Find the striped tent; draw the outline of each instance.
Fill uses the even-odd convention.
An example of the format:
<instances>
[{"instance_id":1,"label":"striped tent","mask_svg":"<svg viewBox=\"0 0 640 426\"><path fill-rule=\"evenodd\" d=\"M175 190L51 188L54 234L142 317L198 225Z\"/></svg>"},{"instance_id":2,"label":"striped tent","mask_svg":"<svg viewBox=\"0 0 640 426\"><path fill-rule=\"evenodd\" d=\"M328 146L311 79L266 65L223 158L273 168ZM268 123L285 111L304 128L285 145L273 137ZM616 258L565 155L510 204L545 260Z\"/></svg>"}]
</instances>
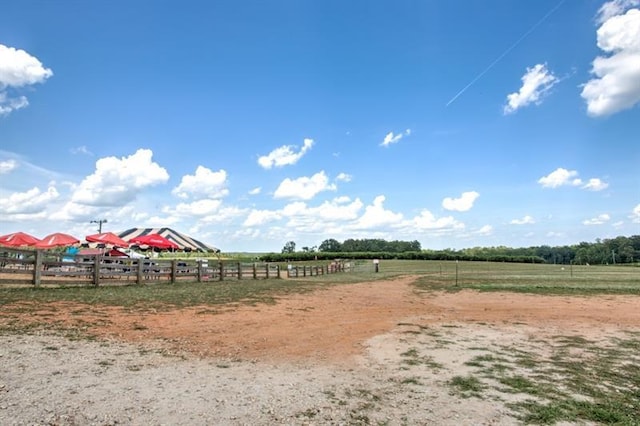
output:
<instances>
[{"instance_id":1,"label":"striped tent","mask_svg":"<svg viewBox=\"0 0 640 426\"><path fill-rule=\"evenodd\" d=\"M181 250L190 251L213 252L219 252L219 249L208 245L200 241L169 228L163 227L165 228L132 228L118 234L119 237L128 242L134 238L150 234L158 234L171 241L177 244Z\"/></svg>"}]
</instances>

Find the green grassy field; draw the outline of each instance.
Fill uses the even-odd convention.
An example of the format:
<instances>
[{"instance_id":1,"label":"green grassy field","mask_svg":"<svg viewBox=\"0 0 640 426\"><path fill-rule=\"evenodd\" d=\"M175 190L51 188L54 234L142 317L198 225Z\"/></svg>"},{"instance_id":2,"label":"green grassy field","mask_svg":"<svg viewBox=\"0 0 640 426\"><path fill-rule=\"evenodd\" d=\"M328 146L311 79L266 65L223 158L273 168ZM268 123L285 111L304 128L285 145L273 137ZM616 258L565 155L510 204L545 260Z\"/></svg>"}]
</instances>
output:
<instances>
[{"instance_id":1,"label":"green grassy field","mask_svg":"<svg viewBox=\"0 0 640 426\"><path fill-rule=\"evenodd\" d=\"M217 305L231 303L273 303L277 297L285 294L306 292L320 287L379 280L387 280L406 275L416 276L415 288L424 291L473 289L480 291L503 291L548 294L640 294L640 268L629 266L578 266L477 262L459 262L384 260L379 265L379 270L376 274L372 261L351 261L351 272L294 279L236 280L195 283L182 282L174 284L165 283L111 287L25 288L0 288L0 306L20 301L48 302L59 301L69 301L131 307L152 307L169 306L180 307L198 305ZM319 265L318 262L307 262L308 265ZM282 269L286 271L287 264L282 264Z\"/></svg>"}]
</instances>

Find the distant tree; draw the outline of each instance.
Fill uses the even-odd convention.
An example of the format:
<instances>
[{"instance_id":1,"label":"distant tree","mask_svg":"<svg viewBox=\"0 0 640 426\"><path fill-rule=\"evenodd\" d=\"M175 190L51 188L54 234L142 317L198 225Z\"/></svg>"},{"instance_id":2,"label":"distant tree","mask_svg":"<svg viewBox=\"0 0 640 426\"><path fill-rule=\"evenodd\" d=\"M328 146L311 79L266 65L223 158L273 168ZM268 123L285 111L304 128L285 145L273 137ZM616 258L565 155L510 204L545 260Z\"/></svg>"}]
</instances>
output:
<instances>
[{"instance_id":1,"label":"distant tree","mask_svg":"<svg viewBox=\"0 0 640 426\"><path fill-rule=\"evenodd\" d=\"M338 252L342 251L342 247L341 243L334 239L327 239L322 242L318 248L319 252Z\"/></svg>"},{"instance_id":2,"label":"distant tree","mask_svg":"<svg viewBox=\"0 0 640 426\"><path fill-rule=\"evenodd\" d=\"M282 253L294 253L295 251L296 244L294 241L290 241L286 243L282 250Z\"/></svg>"}]
</instances>

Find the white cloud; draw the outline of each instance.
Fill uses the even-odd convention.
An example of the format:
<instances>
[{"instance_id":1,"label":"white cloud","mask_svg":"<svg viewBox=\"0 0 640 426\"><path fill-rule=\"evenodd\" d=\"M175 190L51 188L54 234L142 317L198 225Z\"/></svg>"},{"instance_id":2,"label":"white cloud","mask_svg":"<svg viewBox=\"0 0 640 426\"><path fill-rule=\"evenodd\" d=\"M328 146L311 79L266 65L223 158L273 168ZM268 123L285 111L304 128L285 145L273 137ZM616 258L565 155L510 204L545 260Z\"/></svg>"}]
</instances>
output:
<instances>
[{"instance_id":1,"label":"white cloud","mask_svg":"<svg viewBox=\"0 0 640 426\"><path fill-rule=\"evenodd\" d=\"M630 217L633 223L640 223L640 204L639 204L632 209L632 214Z\"/></svg>"},{"instance_id":2,"label":"white cloud","mask_svg":"<svg viewBox=\"0 0 640 426\"><path fill-rule=\"evenodd\" d=\"M9 173L18 167L18 165L16 161L12 159L8 159L10 160L0 161L0 175L3 174L7 174Z\"/></svg>"},{"instance_id":3,"label":"white cloud","mask_svg":"<svg viewBox=\"0 0 640 426\"><path fill-rule=\"evenodd\" d=\"M41 212L45 210L49 203L59 198L59 194L55 187L51 186L43 193L39 188L35 187L25 192L17 192L10 195L6 198L0 198L0 214L4 215L27 214L32 214Z\"/></svg>"},{"instance_id":4,"label":"white cloud","mask_svg":"<svg viewBox=\"0 0 640 426\"><path fill-rule=\"evenodd\" d=\"M581 188L586 189L592 191L600 191L606 189L609 185L610 184L604 182L601 180L597 178L592 178Z\"/></svg>"},{"instance_id":5,"label":"white cloud","mask_svg":"<svg viewBox=\"0 0 640 426\"><path fill-rule=\"evenodd\" d=\"M490 225L485 225L476 231L476 234L484 236L492 235L493 233L493 227Z\"/></svg>"},{"instance_id":6,"label":"white cloud","mask_svg":"<svg viewBox=\"0 0 640 426\"><path fill-rule=\"evenodd\" d=\"M348 174L344 173L340 173L336 178L336 181L349 182L352 180L352 176Z\"/></svg>"},{"instance_id":7,"label":"white cloud","mask_svg":"<svg viewBox=\"0 0 640 426\"><path fill-rule=\"evenodd\" d=\"M515 219L510 222L510 224L519 225L529 224L533 224L536 222L535 221L531 216L527 215L520 219Z\"/></svg>"},{"instance_id":8,"label":"white cloud","mask_svg":"<svg viewBox=\"0 0 640 426\"><path fill-rule=\"evenodd\" d=\"M541 177L538 181L543 187L552 188L568 185L573 186L578 186L582 184L581 179L577 178L579 172L572 170L568 170L563 168L559 168L545 176Z\"/></svg>"},{"instance_id":9,"label":"white cloud","mask_svg":"<svg viewBox=\"0 0 640 426\"><path fill-rule=\"evenodd\" d=\"M261 193L262 189L261 187L257 187L252 189L248 192L249 194L250 195L257 195Z\"/></svg>"},{"instance_id":10,"label":"white cloud","mask_svg":"<svg viewBox=\"0 0 640 426\"><path fill-rule=\"evenodd\" d=\"M289 145L282 146L270 152L268 155L259 157L258 164L265 169L270 169L273 167L280 167L288 165L292 165L298 162L306 152L312 148L314 143L313 139L305 138L303 147L297 152L293 151L297 146Z\"/></svg>"},{"instance_id":11,"label":"white cloud","mask_svg":"<svg viewBox=\"0 0 640 426\"><path fill-rule=\"evenodd\" d=\"M604 213L605 214L601 214L596 217L589 219L585 220L581 223L588 226L595 225L600 225L605 223L609 221L610 220L610 216L608 214Z\"/></svg>"},{"instance_id":12,"label":"white cloud","mask_svg":"<svg viewBox=\"0 0 640 426\"><path fill-rule=\"evenodd\" d=\"M419 215L413 218L410 222L410 227L419 230L432 230L455 229L464 229L464 224L456 220L451 216L436 218L435 215L428 210L423 210Z\"/></svg>"},{"instance_id":13,"label":"white cloud","mask_svg":"<svg viewBox=\"0 0 640 426\"><path fill-rule=\"evenodd\" d=\"M474 191L470 191L462 193L461 197L456 199L448 197L442 201L442 205L446 210L463 212L471 209L475 201L479 196L480 194Z\"/></svg>"},{"instance_id":14,"label":"white cloud","mask_svg":"<svg viewBox=\"0 0 640 426\"><path fill-rule=\"evenodd\" d=\"M140 149L134 154L124 158L108 157L99 159L96 163L96 169L94 173L86 177L75 190L70 200L74 203L95 206L118 206L134 200L139 192L150 186L166 182L169 178L167 171L152 160L152 151L148 149Z\"/></svg>"},{"instance_id":15,"label":"white cloud","mask_svg":"<svg viewBox=\"0 0 640 426\"><path fill-rule=\"evenodd\" d=\"M593 61L591 73L596 77L590 80L584 85L581 95L587 103L587 113L592 116L606 116L632 107L640 102L640 9L630 9L623 13L625 9L640 4L638 1L615 1L604 4L600 10L598 21L602 24L597 31L597 45L607 56L597 56Z\"/></svg>"},{"instance_id":16,"label":"white cloud","mask_svg":"<svg viewBox=\"0 0 640 426\"><path fill-rule=\"evenodd\" d=\"M84 145L76 148L73 148L69 151L73 154L81 154L91 156L95 155Z\"/></svg>"},{"instance_id":17,"label":"white cloud","mask_svg":"<svg viewBox=\"0 0 640 426\"><path fill-rule=\"evenodd\" d=\"M180 203L176 205L174 209L165 209L163 212L181 216L206 216L215 213L220 207L223 202L219 199L202 199L187 203Z\"/></svg>"},{"instance_id":18,"label":"white cloud","mask_svg":"<svg viewBox=\"0 0 640 426\"><path fill-rule=\"evenodd\" d=\"M614 0L603 4L599 10L596 19L597 24L602 24L611 18L617 15L623 14L627 10L635 6L640 5L640 0Z\"/></svg>"},{"instance_id":19,"label":"white cloud","mask_svg":"<svg viewBox=\"0 0 640 426\"><path fill-rule=\"evenodd\" d=\"M352 220L356 219L360 210L364 207L360 199L352 200L348 197L338 197L330 201L326 201L316 207L308 207L306 203L302 202L298 202L292 203L284 207L282 211L283 216L291 217L298 217L303 216L319 222Z\"/></svg>"},{"instance_id":20,"label":"white cloud","mask_svg":"<svg viewBox=\"0 0 640 426\"><path fill-rule=\"evenodd\" d=\"M282 216L279 212L266 210L252 210L244 221L243 226L248 227L258 226L263 225L270 222L279 220Z\"/></svg>"},{"instance_id":21,"label":"white cloud","mask_svg":"<svg viewBox=\"0 0 640 426\"><path fill-rule=\"evenodd\" d=\"M543 98L555 84L559 82L558 78L554 76L552 72L547 69L545 64L537 64L533 67L528 69L521 79L523 84L519 91L512 93L507 96L507 103L504 107L503 114L508 114L513 113L519 109L532 103L536 104L540 104Z\"/></svg>"},{"instance_id":22,"label":"white cloud","mask_svg":"<svg viewBox=\"0 0 640 426\"><path fill-rule=\"evenodd\" d=\"M0 116L8 114L12 111L28 106L28 101L25 96L13 94L16 90L26 86L30 86L38 83L42 83L48 78L52 76L53 72L49 69L44 67L40 61L23 50L10 47L0 44Z\"/></svg>"},{"instance_id":23,"label":"white cloud","mask_svg":"<svg viewBox=\"0 0 640 426\"><path fill-rule=\"evenodd\" d=\"M398 143L404 136L409 136L411 133L411 129L407 129L402 133L400 133L396 135L395 136L393 132L389 132L385 137L383 141L380 145L383 146L388 146L392 144Z\"/></svg>"},{"instance_id":24,"label":"white cloud","mask_svg":"<svg viewBox=\"0 0 640 426\"><path fill-rule=\"evenodd\" d=\"M179 185L172 190L173 194L181 198L204 198L202 197L219 198L224 197L229 194L226 186L227 174L225 170L220 169L217 173L203 166L198 166L194 175L187 175L183 176Z\"/></svg>"},{"instance_id":25,"label":"white cloud","mask_svg":"<svg viewBox=\"0 0 640 426\"><path fill-rule=\"evenodd\" d=\"M9 97L7 93L0 91L0 116L7 115L13 111L24 108L29 105L27 98L25 96L13 97L14 98Z\"/></svg>"},{"instance_id":26,"label":"white cloud","mask_svg":"<svg viewBox=\"0 0 640 426\"><path fill-rule=\"evenodd\" d=\"M384 208L385 196L381 195L375 198L372 204L366 207L363 215L358 219L354 225L354 229L369 229L384 226L389 226L399 224L402 220L404 216L400 213L395 213Z\"/></svg>"},{"instance_id":27,"label":"white cloud","mask_svg":"<svg viewBox=\"0 0 640 426\"><path fill-rule=\"evenodd\" d=\"M320 192L329 190L334 191L338 188L333 184L329 184L329 180L324 171L321 171L310 177L301 177L294 180L287 178L281 182L274 194L274 198L295 198L305 200L311 199Z\"/></svg>"}]
</instances>

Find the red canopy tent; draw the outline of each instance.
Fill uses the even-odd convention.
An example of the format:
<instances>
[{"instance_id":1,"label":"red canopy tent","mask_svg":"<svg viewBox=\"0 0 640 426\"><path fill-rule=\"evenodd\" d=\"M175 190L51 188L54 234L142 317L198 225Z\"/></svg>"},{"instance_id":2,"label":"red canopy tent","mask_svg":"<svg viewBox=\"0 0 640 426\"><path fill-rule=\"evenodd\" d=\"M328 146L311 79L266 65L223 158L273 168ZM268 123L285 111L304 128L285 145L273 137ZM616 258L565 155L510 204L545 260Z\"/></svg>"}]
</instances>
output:
<instances>
[{"instance_id":1,"label":"red canopy tent","mask_svg":"<svg viewBox=\"0 0 640 426\"><path fill-rule=\"evenodd\" d=\"M54 233L45 237L39 242L35 244L36 248L46 249L50 248L66 246L70 246L81 242L76 238L70 235L62 233Z\"/></svg>"},{"instance_id":2,"label":"red canopy tent","mask_svg":"<svg viewBox=\"0 0 640 426\"><path fill-rule=\"evenodd\" d=\"M110 245L116 247L122 247L124 248L129 246L129 243L122 239L114 233L110 232L101 233L97 234L89 235L85 237L86 241L90 242L101 243L106 245Z\"/></svg>"},{"instance_id":3,"label":"red canopy tent","mask_svg":"<svg viewBox=\"0 0 640 426\"><path fill-rule=\"evenodd\" d=\"M14 247L33 246L40 241L39 239L23 232L16 232L14 233L0 236L0 245L10 247Z\"/></svg>"},{"instance_id":4,"label":"red canopy tent","mask_svg":"<svg viewBox=\"0 0 640 426\"><path fill-rule=\"evenodd\" d=\"M130 244L141 245L145 245L153 248L162 249L172 249L174 250L179 249L179 246L175 243L158 234L146 234L148 235L143 235L133 238L129 242Z\"/></svg>"}]
</instances>

